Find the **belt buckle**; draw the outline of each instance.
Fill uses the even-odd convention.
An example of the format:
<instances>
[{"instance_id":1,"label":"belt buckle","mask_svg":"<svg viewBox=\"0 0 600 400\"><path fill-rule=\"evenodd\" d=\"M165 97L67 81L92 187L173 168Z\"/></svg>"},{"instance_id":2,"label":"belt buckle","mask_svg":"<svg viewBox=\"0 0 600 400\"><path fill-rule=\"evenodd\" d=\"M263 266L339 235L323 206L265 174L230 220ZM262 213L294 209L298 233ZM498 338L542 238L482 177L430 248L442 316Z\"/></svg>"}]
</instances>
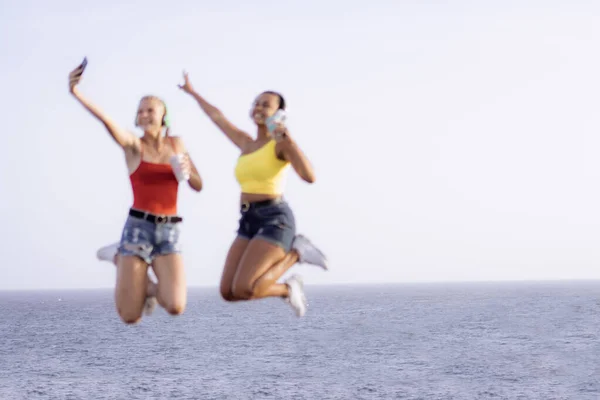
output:
<instances>
[{"instance_id":1,"label":"belt buckle","mask_svg":"<svg viewBox=\"0 0 600 400\"><path fill-rule=\"evenodd\" d=\"M250 203L245 201L243 203L242 201L241 207L241 211L244 212L248 211L250 207Z\"/></svg>"},{"instance_id":2,"label":"belt buckle","mask_svg":"<svg viewBox=\"0 0 600 400\"><path fill-rule=\"evenodd\" d=\"M157 215L156 218L156 224L163 224L167 222L168 221L168 217L165 215Z\"/></svg>"}]
</instances>

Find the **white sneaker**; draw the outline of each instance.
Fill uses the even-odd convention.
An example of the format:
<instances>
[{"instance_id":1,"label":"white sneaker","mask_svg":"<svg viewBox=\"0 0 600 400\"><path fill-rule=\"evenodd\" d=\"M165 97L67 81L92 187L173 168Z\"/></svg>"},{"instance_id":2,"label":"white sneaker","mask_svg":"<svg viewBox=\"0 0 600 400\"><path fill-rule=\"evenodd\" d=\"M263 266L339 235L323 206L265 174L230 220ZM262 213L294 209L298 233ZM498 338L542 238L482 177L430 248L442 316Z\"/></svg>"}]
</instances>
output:
<instances>
[{"instance_id":1,"label":"white sneaker","mask_svg":"<svg viewBox=\"0 0 600 400\"><path fill-rule=\"evenodd\" d=\"M144 306L144 314L148 316L152 315L153 312L156 307L157 304L157 300L155 296L150 296L146 298Z\"/></svg>"},{"instance_id":2,"label":"white sneaker","mask_svg":"<svg viewBox=\"0 0 600 400\"><path fill-rule=\"evenodd\" d=\"M306 263L311 264L322 267L324 270L328 270L328 262L326 256L313 244L304 236L299 234L300 235L296 235L292 244L292 248L298 252L299 256L299 261L302 263Z\"/></svg>"},{"instance_id":3,"label":"white sneaker","mask_svg":"<svg viewBox=\"0 0 600 400\"><path fill-rule=\"evenodd\" d=\"M107 261L113 263L114 263L115 256L117 255L119 246L120 245L118 242L103 247L98 250L97 253L97 258L101 261Z\"/></svg>"},{"instance_id":4,"label":"white sneaker","mask_svg":"<svg viewBox=\"0 0 600 400\"><path fill-rule=\"evenodd\" d=\"M303 282L302 278L298 275L293 275L284 282L288 287L289 291L289 295L286 299L286 302L288 302L294 310L298 317L302 317L306 312L307 307L307 303L303 287Z\"/></svg>"}]
</instances>

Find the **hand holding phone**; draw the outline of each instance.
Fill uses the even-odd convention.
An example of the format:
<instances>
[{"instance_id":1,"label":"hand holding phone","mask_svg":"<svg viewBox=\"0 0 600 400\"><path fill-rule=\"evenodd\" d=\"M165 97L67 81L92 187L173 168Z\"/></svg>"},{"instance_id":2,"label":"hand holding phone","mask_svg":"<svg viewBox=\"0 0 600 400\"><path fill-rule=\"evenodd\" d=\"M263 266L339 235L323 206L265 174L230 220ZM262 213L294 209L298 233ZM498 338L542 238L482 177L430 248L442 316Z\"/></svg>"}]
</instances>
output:
<instances>
[{"instance_id":1,"label":"hand holding phone","mask_svg":"<svg viewBox=\"0 0 600 400\"><path fill-rule=\"evenodd\" d=\"M285 111L281 109L279 109L271 116L266 119L266 125L268 130L272 137L277 128L281 126L285 126L285 122L287 117Z\"/></svg>"},{"instance_id":2,"label":"hand holding phone","mask_svg":"<svg viewBox=\"0 0 600 400\"><path fill-rule=\"evenodd\" d=\"M87 65L87 57L84 57L84 58L81 64L72 71L69 75L69 87L71 92L73 92L74 88L78 85L81 79L83 73Z\"/></svg>"}]
</instances>

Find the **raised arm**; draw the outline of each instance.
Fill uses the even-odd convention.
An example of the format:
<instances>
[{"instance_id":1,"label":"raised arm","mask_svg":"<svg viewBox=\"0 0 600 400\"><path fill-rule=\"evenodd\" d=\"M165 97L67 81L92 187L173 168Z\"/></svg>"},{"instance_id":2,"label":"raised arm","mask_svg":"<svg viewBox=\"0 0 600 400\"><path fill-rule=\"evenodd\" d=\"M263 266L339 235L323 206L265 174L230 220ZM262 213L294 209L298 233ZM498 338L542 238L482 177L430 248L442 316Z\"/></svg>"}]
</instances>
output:
<instances>
[{"instance_id":1,"label":"raised arm","mask_svg":"<svg viewBox=\"0 0 600 400\"><path fill-rule=\"evenodd\" d=\"M139 150L141 145L138 137L117 125L108 115L84 96L80 93L78 86L79 83L86 65L85 61L69 74L69 88L70 92L79 102L86 109L101 122L102 122L115 141L125 150Z\"/></svg>"},{"instance_id":2,"label":"raised arm","mask_svg":"<svg viewBox=\"0 0 600 400\"><path fill-rule=\"evenodd\" d=\"M204 112L235 145L242 151L248 142L252 141L252 138L245 132L239 129L228 120L220 110L208 102L193 89L188 74L184 72L184 85L178 85L179 88L193 97Z\"/></svg>"}]
</instances>

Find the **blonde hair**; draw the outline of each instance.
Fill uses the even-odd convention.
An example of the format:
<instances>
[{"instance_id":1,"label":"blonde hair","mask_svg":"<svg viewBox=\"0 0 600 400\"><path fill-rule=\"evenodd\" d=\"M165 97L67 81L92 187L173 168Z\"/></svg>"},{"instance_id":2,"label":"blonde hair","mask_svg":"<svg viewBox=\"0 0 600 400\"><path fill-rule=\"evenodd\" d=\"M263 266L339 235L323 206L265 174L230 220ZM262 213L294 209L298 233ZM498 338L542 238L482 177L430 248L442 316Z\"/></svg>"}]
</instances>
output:
<instances>
[{"instance_id":1,"label":"blonde hair","mask_svg":"<svg viewBox=\"0 0 600 400\"><path fill-rule=\"evenodd\" d=\"M166 127L166 129L165 136L169 136L170 130L170 122L168 117L168 113L166 103L160 98L156 96L152 95L145 95L147 96L143 96L140 100L140 103L145 100L150 100L159 102L163 107L164 111L164 113L162 119L162 125ZM137 115L136 117L136 121L135 122L137 127Z\"/></svg>"}]
</instances>

